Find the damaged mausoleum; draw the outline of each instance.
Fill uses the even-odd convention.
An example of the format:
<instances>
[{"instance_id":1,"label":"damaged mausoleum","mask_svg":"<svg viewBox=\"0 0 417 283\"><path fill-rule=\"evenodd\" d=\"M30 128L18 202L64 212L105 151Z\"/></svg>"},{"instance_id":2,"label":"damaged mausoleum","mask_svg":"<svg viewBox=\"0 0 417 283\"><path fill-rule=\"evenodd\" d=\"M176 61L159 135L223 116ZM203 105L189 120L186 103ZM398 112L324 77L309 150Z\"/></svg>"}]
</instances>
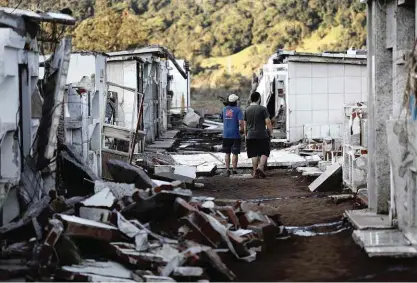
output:
<instances>
[{"instance_id":1,"label":"damaged mausoleum","mask_svg":"<svg viewBox=\"0 0 417 283\"><path fill-rule=\"evenodd\" d=\"M177 60L169 50L161 46L149 46L126 51L103 53L84 51L72 52L72 38L64 35L66 26L75 24L76 20L67 14L0 8L0 157L0 280L118 282L233 281L237 276L226 266L230 260L255 261L258 252L271 247L277 238L285 236L286 232L275 207L241 201L194 197L191 190L205 185L196 181L198 176L211 173L214 165L206 163L191 164L186 159L195 155L163 155L158 152L171 149L180 130L172 130L171 125L180 120L183 129L201 138L219 134L219 123L204 120L190 108L189 76L189 62ZM45 25L51 28L52 36L45 37ZM301 158L300 162L306 165L307 159Z\"/></svg>"},{"instance_id":2,"label":"damaged mausoleum","mask_svg":"<svg viewBox=\"0 0 417 283\"><path fill-rule=\"evenodd\" d=\"M368 119L366 142L368 152L366 200L368 208L364 210L352 210L346 211L346 216L356 229L353 234L353 238L365 251L371 257L417 257L417 251L415 247L417 242L416 223L417 217L416 150L416 131L417 127L416 118L416 48L417 24L416 19L417 0L384 1L383 5L378 0L361 0L367 7L367 30L368 34L367 43L368 101L367 105Z\"/></svg>"}]
</instances>

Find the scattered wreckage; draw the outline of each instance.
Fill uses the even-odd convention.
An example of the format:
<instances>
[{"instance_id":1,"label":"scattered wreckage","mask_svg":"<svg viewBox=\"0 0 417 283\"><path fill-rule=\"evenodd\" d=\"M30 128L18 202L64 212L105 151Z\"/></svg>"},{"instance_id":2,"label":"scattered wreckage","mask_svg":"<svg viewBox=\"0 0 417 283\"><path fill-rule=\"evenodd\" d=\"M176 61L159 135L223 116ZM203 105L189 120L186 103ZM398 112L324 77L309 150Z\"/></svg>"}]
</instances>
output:
<instances>
[{"instance_id":1,"label":"scattered wreckage","mask_svg":"<svg viewBox=\"0 0 417 283\"><path fill-rule=\"evenodd\" d=\"M237 259L250 262L256 259L256 253L263 250L273 243L277 237L284 233L278 214L273 207L244 202L218 202L211 198L193 198L192 193L185 182L178 181L168 182L152 179L148 175L141 167L118 160L107 161L114 182L104 181L95 177L80 167L78 176L71 171L61 173L67 178L83 179L88 175L95 180L75 188L67 187L68 198L61 196L54 190L29 207L19 219L0 228L0 236L3 242L1 253L3 273L2 280L25 276L28 280L45 281L55 280L62 281L118 282L183 281L194 281L205 280L228 281L234 280L235 276L223 262L222 258L233 256ZM69 154L76 156L71 160L79 166L83 164L74 152L64 151L63 158L68 158Z\"/></svg>"}]
</instances>

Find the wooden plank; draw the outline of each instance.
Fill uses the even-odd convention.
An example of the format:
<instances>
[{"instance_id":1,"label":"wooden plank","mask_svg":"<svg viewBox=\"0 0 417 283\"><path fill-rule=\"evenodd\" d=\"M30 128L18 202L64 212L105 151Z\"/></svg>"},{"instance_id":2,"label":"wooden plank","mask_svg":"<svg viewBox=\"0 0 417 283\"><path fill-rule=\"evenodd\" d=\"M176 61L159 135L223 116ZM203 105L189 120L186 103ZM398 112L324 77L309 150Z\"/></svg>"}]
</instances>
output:
<instances>
[{"instance_id":1,"label":"wooden plank","mask_svg":"<svg viewBox=\"0 0 417 283\"><path fill-rule=\"evenodd\" d=\"M123 140L130 142L132 134L134 134L129 129L122 127L108 124L104 124L103 129L103 136L120 139ZM143 137L145 136L145 132L143 131L138 131L138 135L139 137Z\"/></svg>"}]
</instances>

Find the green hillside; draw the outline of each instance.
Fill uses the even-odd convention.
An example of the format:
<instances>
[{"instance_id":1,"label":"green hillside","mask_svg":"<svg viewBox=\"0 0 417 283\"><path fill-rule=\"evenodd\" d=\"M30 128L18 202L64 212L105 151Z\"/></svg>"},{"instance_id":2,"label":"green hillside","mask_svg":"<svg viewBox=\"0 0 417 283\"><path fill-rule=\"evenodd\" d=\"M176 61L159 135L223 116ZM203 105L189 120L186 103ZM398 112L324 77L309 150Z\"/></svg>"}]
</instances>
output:
<instances>
[{"instance_id":1,"label":"green hillside","mask_svg":"<svg viewBox=\"0 0 417 283\"><path fill-rule=\"evenodd\" d=\"M283 48L301 51L345 50L351 47L362 48L366 40L366 26L365 5L356 0L129 0L125 1L117 0L23 0L21 6L40 8L44 10L70 7L80 21L73 31L75 49L109 51L121 50L149 44L160 44L170 48L178 58L185 58L191 61L193 79L192 83L194 97L201 101L217 95L222 95L231 91L247 95L249 84L248 79L266 60L277 48ZM0 0L12 7L19 0Z\"/></svg>"}]
</instances>

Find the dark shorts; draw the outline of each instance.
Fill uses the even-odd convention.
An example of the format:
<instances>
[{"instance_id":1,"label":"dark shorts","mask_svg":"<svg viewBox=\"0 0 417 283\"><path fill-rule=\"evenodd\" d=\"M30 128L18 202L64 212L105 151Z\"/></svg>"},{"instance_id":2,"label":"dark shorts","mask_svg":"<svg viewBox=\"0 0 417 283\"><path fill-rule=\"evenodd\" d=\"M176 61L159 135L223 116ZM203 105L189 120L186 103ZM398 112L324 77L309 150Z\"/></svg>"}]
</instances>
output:
<instances>
[{"instance_id":1,"label":"dark shorts","mask_svg":"<svg viewBox=\"0 0 417 283\"><path fill-rule=\"evenodd\" d=\"M247 139L246 142L246 146L247 154L248 158L257 157L264 155L268 157L269 157L270 151L270 139L268 138L266 139Z\"/></svg>"},{"instance_id":2,"label":"dark shorts","mask_svg":"<svg viewBox=\"0 0 417 283\"><path fill-rule=\"evenodd\" d=\"M239 154L240 154L241 146L241 139L235 139L223 138L223 141L222 152L228 154L232 153L236 155Z\"/></svg>"}]
</instances>

